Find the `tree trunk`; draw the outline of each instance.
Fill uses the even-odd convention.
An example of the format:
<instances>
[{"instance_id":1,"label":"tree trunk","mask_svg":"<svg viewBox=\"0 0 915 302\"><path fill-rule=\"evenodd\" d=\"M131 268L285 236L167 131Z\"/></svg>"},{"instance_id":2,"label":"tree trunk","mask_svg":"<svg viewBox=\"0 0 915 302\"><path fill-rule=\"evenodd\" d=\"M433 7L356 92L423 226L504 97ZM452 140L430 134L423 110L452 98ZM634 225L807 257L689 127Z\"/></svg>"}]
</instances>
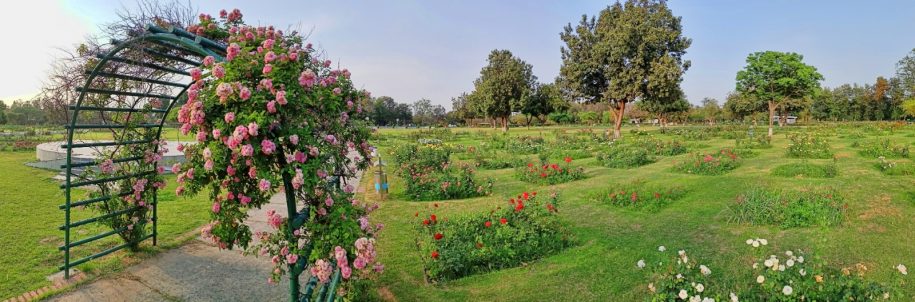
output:
<instances>
[{"instance_id":1,"label":"tree trunk","mask_svg":"<svg viewBox=\"0 0 915 302\"><path fill-rule=\"evenodd\" d=\"M776 105L775 105L774 101L769 101L768 103L769 119L768 136L771 141L771 139L773 135L773 122L774 124L773 118L775 114Z\"/></svg>"},{"instance_id":2,"label":"tree trunk","mask_svg":"<svg viewBox=\"0 0 915 302\"><path fill-rule=\"evenodd\" d=\"M530 126L532 122L533 117L532 115L528 115L527 120L527 128L530 128Z\"/></svg>"},{"instance_id":3,"label":"tree trunk","mask_svg":"<svg viewBox=\"0 0 915 302\"><path fill-rule=\"evenodd\" d=\"M503 115L502 120L502 130L503 132L507 132L508 130L508 117L504 117Z\"/></svg>"},{"instance_id":4,"label":"tree trunk","mask_svg":"<svg viewBox=\"0 0 915 302\"><path fill-rule=\"evenodd\" d=\"M787 112L785 111L783 111L780 118L779 122L779 126L782 127L787 123Z\"/></svg>"},{"instance_id":5,"label":"tree trunk","mask_svg":"<svg viewBox=\"0 0 915 302\"><path fill-rule=\"evenodd\" d=\"M619 110L618 114L616 114L615 118L616 118L614 130L614 139L617 139L621 137L621 128L624 110L625 110L625 106L626 102L620 102Z\"/></svg>"},{"instance_id":6,"label":"tree trunk","mask_svg":"<svg viewBox=\"0 0 915 302\"><path fill-rule=\"evenodd\" d=\"M491 127L492 129L496 129L497 121L498 120L494 117L492 117L491 120Z\"/></svg>"}]
</instances>

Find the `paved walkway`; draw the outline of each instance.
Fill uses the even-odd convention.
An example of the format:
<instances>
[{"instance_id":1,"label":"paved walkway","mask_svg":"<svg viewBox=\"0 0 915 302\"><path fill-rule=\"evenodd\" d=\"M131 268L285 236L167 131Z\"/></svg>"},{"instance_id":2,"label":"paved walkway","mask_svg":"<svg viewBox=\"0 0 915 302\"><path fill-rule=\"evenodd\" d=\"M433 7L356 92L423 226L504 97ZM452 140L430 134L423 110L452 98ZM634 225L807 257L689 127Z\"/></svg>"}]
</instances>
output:
<instances>
[{"instance_id":1,"label":"paved walkway","mask_svg":"<svg viewBox=\"0 0 915 302\"><path fill-rule=\"evenodd\" d=\"M179 248L165 252L126 269L123 272L82 285L72 291L49 299L49 301L241 301L284 301L288 299L288 280L272 285L266 282L272 268L269 258L264 257L244 256L238 251L220 250L204 239L199 238ZM273 209L284 217L287 212L283 192L271 197L270 203L259 209L250 211L248 222L253 232L270 229L266 221L266 210ZM347 179L347 182L357 188L361 178L361 172L353 179Z\"/></svg>"}]
</instances>

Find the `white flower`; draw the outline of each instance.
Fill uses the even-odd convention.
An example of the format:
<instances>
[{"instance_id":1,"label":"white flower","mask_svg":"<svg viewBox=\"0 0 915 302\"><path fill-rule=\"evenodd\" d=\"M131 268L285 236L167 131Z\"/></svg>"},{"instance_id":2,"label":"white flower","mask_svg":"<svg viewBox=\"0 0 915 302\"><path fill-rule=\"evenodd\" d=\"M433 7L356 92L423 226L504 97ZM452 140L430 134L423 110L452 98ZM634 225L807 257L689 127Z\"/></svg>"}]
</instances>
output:
<instances>
[{"instance_id":1,"label":"white flower","mask_svg":"<svg viewBox=\"0 0 915 302\"><path fill-rule=\"evenodd\" d=\"M752 266L753 269L757 269L758 267L759 262L758 264L758 262L754 262Z\"/></svg>"},{"instance_id":2,"label":"white flower","mask_svg":"<svg viewBox=\"0 0 915 302\"><path fill-rule=\"evenodd\" d=\"M757 240L755 240L752 242L752 246L755 248L759 247L761 243Z\"/></svg>"},{"instance_id":3,"label":"white flower","mask_svg":"<svg viewBox=\"0 0 915 302\"><path fill-rule=\"evenodd\" d=\"M652 292L656 292L656 289L653 283L649 283L648 286L649 290Z\"/></svg>"},{"instance_id":4,"label":"white flower","mask_svg":"<svg viewBox=\"0 0 915 302\"><path fill-rule=\"evenodd\" d=\"M699 283L700 284L695 285L695 290L696 288L697 292L701 293L703 292L705 288L703 284Z\"/></svg>"},{"instance_id":5,"label":"white flower","mask_svg":"<svg viewBox=\"0 0 915 302\"><path fill-rule=\"evenodd\" d=\"M715 300L714 299L709 297L705 297L701 302L715 302Z\"/></svg>"},{"instance_id":6,"label":"white flower","mask_svg":"<svg viewBox=\"0 0 915 302\"><path fill-rule=\"evenodd\" d=\"M758 284L759 282L760 284L764 283L765 279L765 277L761 275L759 275L756 280Z\"/></svg>"},{"instance_id":7,"label":"white flower","mask_svg":"<svg viewBox=\"0 0 915 302\"><path fill-rule=\"evenodd\" d=\"M890 296L889 293L885 293L884 292L883 297L885 300L889 299Z\"/></svg>"},{"instance_id":8,"label":"white flower","mask_svg":"<svg viewBox=\"0 0 915 302\"><path fill-rule=\"evenodd\" d=\"M659 246L658 249L659 252L663 252L666 251L666 247L662 245L663 246Z\"/></svg>"},{"instance_id":9,"label":"white flower","mask_svg":"<svg viewBox=\"0 0 915 302\"><path fill-rule=\"evenodd\" d=\"M753 239L747 239L746 242L747 245L752 245L755 240Z\"/></svg>"},{"instance_id":10,"label":"white flower","mask_svg":"<svg viewBox=\"0 0 915 302\"><path fill-rule=\"evenodd\" d=\"M711 270L706 266L704 265L700 265L700 270L703 275L707 276L711 274Z\"/></svg>"},{"instance_id":11,"label":"white flower","mask_svg":"<svg viewBox=\"0 0 915 302\"><path fill-rule=\"evenodd\" d=\"M729 296L731 302L739 302L739 298L738 297L735 293L731 292Z\"/></svg>"},{"instance_id":12,"label":"white flower","mask_svg":"<svg viewBox=\"0 0 915 302\"><path fill-rule=\"evenodd\" d=\"M764 261L764 265L767 267L772 267L774 265L774 261L772 259L768 259Z\"/></svg>"},{"instance_id":13,"label":"white flower","mask_svg":"<svg viewBox=\"0 0 915 302\"><path fill-rule=\"evenodd\" d=\"M686 290L682 289L681 289L678 294L678 297L681 299L686 300L688 297L688 292Z\"/></svg>"},{"instance_id":14,"label":"white flower","mask_svg":"<svg viewBox=\"0 0 915 302\"><path fill-rule=\"evenodd\" d=\"M785 265L780 265L776 268L780 271L785 271L786 269Z\"/></svg>"},{"instance_id":15,"label":"white flower","mask_svg":"<svg viewBox=\"0 0 915 302\"><path fill-rule=\"evenodd\" d=\"M682 257L683 256L685 256L685 250L679 250L678 253L678 255Z\"/></svg>"},{"instance_id":16,"label":"white flower","mask_svg":"<svg viewBox=\"0 0 915 302\"><path fill-rule=\"evenodd\" d=\"M639 260L637 263L637 267L640 268L640 269L645 267L646 265L644 260Z\"/></svg>"},{"instance_id":17,"label":"white flower","mask_svg":"<svg viewBox=\"0 0 915 302\"><path fill-rule=\"evenodd\" d=\"M798 263L802 263L804 262L804 258L803 256L799 256L797 260Z\"/></svg>"},{"instance_id":18,"label":"white flower","mask_svg":"<svg viewBox=\"0 0 915 302\"><path fill-rule=\"evenodd\" d=\"M766 239L756 239L763 245L767 245L768 243Z\"/></svg>"},{"instance_id":19,"label":"white flower","mask_svg":"<svg viewBox=\"0 0 915 302\"><path fill-rule=\"evenodd\" d=\"M896 266L896 268L897 270L904 275L907 275L907 267L905 265L901 264L900 264Z\"/></svg>"},{"instance_id":20,"label":"white flower","mask_svg":"<svg viewBox=\"0 0 915 302\"><path fill-rule=\"evenodd\" d=\"M701 296L697 295L690 297L689 301L692 302L701 302Z\"/></svg>"},{"instance_id":21,"label":"white flower","mask_svg":"<svg viewBox=\"0 0 915 302\"><path fill-rule=\"evenodd\" d=\"M782 293L786 295L791 295L793 292L793 288L791 286L787 285L785 285L782 290Z\"/></svg>"},{"instance_id":22,"label":"white flower","mask_svg":"<svg viewBox=\"0 0 915 302\"><path fill-rule=\"evenodd\" d=\"M793 256L793 252L789 250L785 252L786 255L790 257L791 256Z\"/></svg>"},{"instance_id":23,"label":"white flower","mask_svg":"<svg viewBox=\"0 0 915 302\"><path fill-rule=\"evenodd\" d=\"M683 278L682 274L677 274L676 277L676 279L681 279Z\"/></svg>"},{"instance_id":24,"label":"white flower","mask_svg":"<svg viewBox=\"0 0 915 302\"><path fill-rule=\"evenodd\" d=\"M804 269L800 269L799 272L800 275L802 276L806 276L806 270Z\"/></svg>"},{"instance_id":25,"label":"white flower","mask_svg":"<svg viewBox=\"0 0 915 302\"><path fill-rule=\"evenodd\" d=\"M795 263L795 261L790 259L786 261L786 264L788 267L792 267Z\"/></svg>"}]
</instances>

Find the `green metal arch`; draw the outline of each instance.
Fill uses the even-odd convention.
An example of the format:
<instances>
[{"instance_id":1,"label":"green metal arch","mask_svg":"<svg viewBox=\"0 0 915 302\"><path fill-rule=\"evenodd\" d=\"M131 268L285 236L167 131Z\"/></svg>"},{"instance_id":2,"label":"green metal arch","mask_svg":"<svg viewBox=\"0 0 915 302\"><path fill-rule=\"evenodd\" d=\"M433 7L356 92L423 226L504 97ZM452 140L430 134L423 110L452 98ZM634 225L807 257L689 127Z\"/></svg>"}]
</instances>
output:
<instances>
[{"instance_id":1,"label":"green metal arch","mask_svg":"<svg viewBox=\"0 0 915 302\"><path fill-rule=\"evenodd\" d=\"M75 223L71 222L71 208L104 200L99 198L73 203L71 193L73 187L116 181L124 178L99 179L85 182L73 183L73 168L97 166L101 161L73 164L73 149L78 147L101 146L115 146L142 142L122 141L114 136L112 142L74 144L74 135L77 129L126 129L126 125L106 124L79 124L80 112L86 111L105 112L137 112L136 108L104 107L82 106L86 96L93 93L116 94L139 97L166 97L162 95L147 95L131 92L99 90L90 87L96 78L105 77L144 82L159 85L167 85L181 89L173 96L168 96L171 101L165 109L155 112L160 115L158 123L138 125L142 127L156 129L155 140L159 140L168 115L185 94L191 83L182 85L155 79L149 79L114 73L107 73L103 71L112 62L117 62L154 69L158 69L179 75L188 75L188 73L175 67L181 64L190 65L198 62L186 58L182 55L175 55L143 49L152 57L163 59L170 63L164 66L117 57L125 50L141 47L150 42L162 45L171 50L200 58L210 55L222 62L225 46L211 40L194 35L179 28L171 27L166 29L153 25L147 25L144 32L123 42L111 41L114 47L96 56L100 59L88 74L83 86L77 88L80 93L75 104L68 107L72 110L70 122L67 127L66 152L66 163L60 167L65 170L65 181L61 187L65 192L65 203L58 208L65 211L65 224L59 228L64 231L64 245L58 248L64 252L64 265L60 267L64 272L66 278L69 278L70 268L80 264L106 255L125 247L126 243L75 261L70 260L70 250L74 247L116 234L118 230L114 230L74 242L70 240L70 229L105 218L126 213L111 213L97 217L83 220ZM153 194L152 211L153 233L139 241L151 238L156 246L157 232L157 194ZM155 145L152 151L157 153L159 146ZM143 175L127 175L131 178Z\"/></svg>"}]
</instances>

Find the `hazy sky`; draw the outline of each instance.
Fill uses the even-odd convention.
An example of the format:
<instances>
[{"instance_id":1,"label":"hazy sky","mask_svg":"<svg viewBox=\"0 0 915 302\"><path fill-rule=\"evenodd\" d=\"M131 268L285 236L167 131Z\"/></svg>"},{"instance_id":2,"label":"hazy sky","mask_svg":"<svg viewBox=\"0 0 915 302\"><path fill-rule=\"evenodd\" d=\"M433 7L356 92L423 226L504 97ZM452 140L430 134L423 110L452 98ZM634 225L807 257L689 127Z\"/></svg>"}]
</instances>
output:
<instances>
[{"instance_id":1,"label":"hazy sky","mask_svg":"<svg viewBox=\"0 0 915 302\"><path fill-rule=\"evenodd\" d=\"M240 8L249 24L272 24L280 27L293 26L312 33L310 41L327 52L331 59L352 71L355 82L377 96L389 95L399 102L411 102L425 97L450 109L450 98L470 89L491 49L507 49L533 65L535 74L542 82L553 81L561 66L559 33L568 22L576 23L582 14L595 15L611 1L424 1L225 1L199 0L191 4L201 11L216 15L221 8ZM873 82L878 75L893 76L895 63L915 47L915 1L792 1L672 0L669 4L675 15L682 16L685 35L693 40L686 57L692 61L692 68L686 73L683 87L690 101L697 104L703 97L715 97L722 101L727 93L734 89L734 78L749 53L764 50L794 51L803 54L806 62L817 67L826 78L825 85ZM0 28L4 28L4 45L0 59L0 99L9 100L34 95L48 71L50 61L61 54L58 48L71 47L96 30L98 24L113 20L115 9L133 6L135 2L96 0L68 1L30 0L0 3Z\"/></svg>"}]
</instances>

